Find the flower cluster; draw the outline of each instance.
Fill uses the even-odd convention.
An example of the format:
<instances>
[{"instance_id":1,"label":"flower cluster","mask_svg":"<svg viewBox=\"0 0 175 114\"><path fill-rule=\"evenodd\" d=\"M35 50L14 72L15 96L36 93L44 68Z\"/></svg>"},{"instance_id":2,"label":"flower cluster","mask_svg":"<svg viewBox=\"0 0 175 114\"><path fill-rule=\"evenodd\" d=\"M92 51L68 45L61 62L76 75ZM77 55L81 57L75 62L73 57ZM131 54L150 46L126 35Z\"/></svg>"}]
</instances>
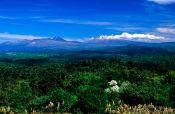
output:
<instances>
[{"instance_id":1,"label":"flower cluster","mask_svg":"<svg viewBox=\"0 0 175 114\"><path fill-rule=\"evenodd\" d=\"M105 90L106 93L117 92L119 92L119 86L117 85L117 81L113 80L112 80L109 82L108 83L110 87L106 89Z\"/></svg>"}]
</instances>

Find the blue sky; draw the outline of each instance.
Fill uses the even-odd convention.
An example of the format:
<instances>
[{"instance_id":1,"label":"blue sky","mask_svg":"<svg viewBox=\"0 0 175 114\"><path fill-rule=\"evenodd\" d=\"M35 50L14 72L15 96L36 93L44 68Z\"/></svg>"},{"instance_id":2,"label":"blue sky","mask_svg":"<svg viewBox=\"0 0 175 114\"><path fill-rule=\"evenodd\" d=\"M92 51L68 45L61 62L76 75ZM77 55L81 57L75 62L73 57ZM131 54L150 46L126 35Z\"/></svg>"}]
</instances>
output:
<instances>
[{"instance_id":1,"label":"blue sky","mask_svg":"<svg viewBox=\"0 0 175 114\"><path fill-rule=\"evenodd\" d=\"M130 35L153 35L158 38L164 38L169 40L175 40L175 37L173 38L175 34L175 0L1 0L0 7L0 36L1 40L12 39L29 39L42 38L56 36L60 36L67 39L73 39L77 40L82 39L87 39L92 37L109 36L113 37L116 35L122 35L123 33L127 33Z\"/></svg>"}]
</instances>

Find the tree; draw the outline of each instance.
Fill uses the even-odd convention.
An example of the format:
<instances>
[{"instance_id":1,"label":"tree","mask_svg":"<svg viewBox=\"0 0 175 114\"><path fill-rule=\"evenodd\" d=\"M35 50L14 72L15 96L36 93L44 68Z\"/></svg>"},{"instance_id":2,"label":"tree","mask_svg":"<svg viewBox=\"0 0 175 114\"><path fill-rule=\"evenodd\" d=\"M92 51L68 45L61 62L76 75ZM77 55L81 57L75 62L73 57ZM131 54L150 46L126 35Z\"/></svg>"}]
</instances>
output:
<instances>
[{"instance_id":1,"label":"tree","mask_svg":"<svg viewBox=\"0 0 175 114\"><path fill-rule=\"evenodd\" d=\"M14 89L9 90L6 94L5 97L7 100L8 105L14 108L18 109L22 111L24 111L24 110L29 103L32 98L32 90L29 85L28 81L21 80L21 82L20 80L16 88Z\"/></svg>"}]
</instances>

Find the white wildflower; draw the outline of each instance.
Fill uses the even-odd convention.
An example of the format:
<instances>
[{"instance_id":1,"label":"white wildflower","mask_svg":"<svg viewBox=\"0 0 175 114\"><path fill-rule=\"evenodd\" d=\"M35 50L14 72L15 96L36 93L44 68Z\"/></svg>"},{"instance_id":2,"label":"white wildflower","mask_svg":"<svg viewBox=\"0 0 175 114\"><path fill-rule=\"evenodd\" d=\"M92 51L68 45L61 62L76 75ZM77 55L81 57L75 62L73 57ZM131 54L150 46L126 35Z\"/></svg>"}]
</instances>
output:
<instances>
[{"instance_id":1,"label":"white wildflower","mask_svg":"<svg viewBox=\"0 0 175 114\"><path fill-rule=\"evenodd\" d=\"M112 85L111 90L114 92L119 92L119 86L117 85L113 86Z\"/></svg>"},{"instance_id":2,"label":"white wildflower","mask_svg":"<svg viewBox=\"0 0 175 114\"><path fill-rule=\"evenodd\" d=\"M117 81L113 80L112 80L109 82L107 83L111 86L113 86L117 85Z\"/></svg>"},{"instance_id":3,"label":"white wildflower","mask_svg":"<svg viewBox=\"0 0 175 114\"><path fill-rule=\"evenodd\" d=\"M117 92L119 92L119 86L117 85L117 81L113 80L112 80L109 82L108 83L110 87L106 89L105 90L106 93Z\"/></svg>"}]
</instances>

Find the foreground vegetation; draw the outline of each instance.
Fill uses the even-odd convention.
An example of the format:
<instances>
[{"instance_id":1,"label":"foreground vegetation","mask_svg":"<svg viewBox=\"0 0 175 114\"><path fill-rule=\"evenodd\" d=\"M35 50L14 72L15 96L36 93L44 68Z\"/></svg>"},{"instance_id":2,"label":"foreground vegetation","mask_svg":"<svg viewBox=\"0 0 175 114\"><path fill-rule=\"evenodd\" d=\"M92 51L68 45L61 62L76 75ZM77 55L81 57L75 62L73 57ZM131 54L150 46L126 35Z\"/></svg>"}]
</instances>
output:
<instances>
[{"instance_id":1,"label":"foreground vegetation","mask_svg":"<svg viewBox=\"0 0 175 114\"><path fill-rule=\"evenodd\" d=\"M173 109L169 107L167 108L168 107L156 106L152 105L154 104L145 105L147 104L141 105L140 104L136 106L131 106L124 104L122 104L118 106L117 107L114 101L113 104L107 104L105 111L105 113L120 114L173 114L175 113Z\"/></svg>"},{"instance_id":2,"label":"foreground vegetation","mask_svg":"<svg viewBox=\"0 0 175 114\"><path fill-rule=\"evenodd\" d=\"M109 113L121 111L121 107L128 107L124 111L136 113L138 111L151 111L148 107L153 105L143 105L146 104L154 104L154 112L160 110L155 110L155 108L162 107L162 111L172 111L175 106L175 63L173 55L134 55L136 56L104 57L98 60L97 58L78 60L74 57L75 61L67 61L67 58L61 63L57 61L58 59L52 59L44 58L45 62L37 56L37 59L29 58L26 59L22 58L10 61L11 57L6 61L2 61L0 64L0 103L1 111L11 111L11 113L20 112L22 113L27 112L57 112L86 113ZM57 56L53 57L57 58Z\"/></svg>"}]
</instances>

